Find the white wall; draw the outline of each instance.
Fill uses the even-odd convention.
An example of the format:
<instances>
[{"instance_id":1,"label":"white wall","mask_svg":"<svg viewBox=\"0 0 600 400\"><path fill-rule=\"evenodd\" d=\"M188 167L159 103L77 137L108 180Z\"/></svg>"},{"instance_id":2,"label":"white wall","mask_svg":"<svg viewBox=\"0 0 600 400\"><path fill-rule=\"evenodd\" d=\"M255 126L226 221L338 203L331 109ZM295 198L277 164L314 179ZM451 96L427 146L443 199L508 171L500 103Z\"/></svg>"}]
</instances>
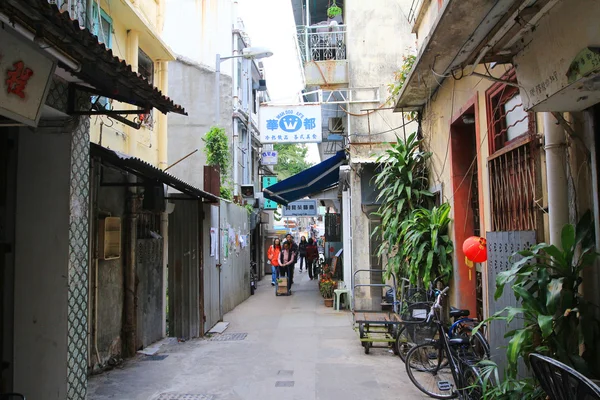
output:
<instances>
[{"instance_id":1,"label":"white wall","mask_svg":"<svg viewBox=\"0 0 600 400\"><path fill-rule=\"evenodd\" d=\"M17 196L15 257L14 390L25 394L28 399L62 400L67 398L67 313L70 203L69 198L71 135L37 134L22 128L19 133L19 159L17 175Z\"/></svg>"},{"instance_id":2,"label":"white wall","mask_svg":"<svg viewBox=\"0 0 600 400\"><path fill-rule=\"evenodd\" d=\"M217 53L224 57L232 55L232 28L234 20L233 0L166 0L164 29L162 37L175 53L190 59L196 62L206 64L214 68ZM228 75L232 76L232 61L224 61L221 66L221 72Z\"/></svg>"}]
</instances>

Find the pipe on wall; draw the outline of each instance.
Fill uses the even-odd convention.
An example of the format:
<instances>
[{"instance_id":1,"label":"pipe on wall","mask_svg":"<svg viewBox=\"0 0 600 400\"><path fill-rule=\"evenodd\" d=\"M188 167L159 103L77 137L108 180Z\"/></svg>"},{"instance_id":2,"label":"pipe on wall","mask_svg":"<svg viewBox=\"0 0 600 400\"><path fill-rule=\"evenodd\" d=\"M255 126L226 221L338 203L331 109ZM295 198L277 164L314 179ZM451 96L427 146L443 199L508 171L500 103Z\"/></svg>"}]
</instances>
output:
<instances>
[{"instance_id":1,"label":"pipe on wall","mask_svg":"<svg viewBox=\"0 0 600 400\"><path fill-rule=\"evenodd\" d=\"M168 166L168 142L167 138L168 130L167 120L168 116L165 114L158 114L158 168L162 170L166 169ZM166 97L168 94L168 63L165 61L161 61L157 63L158 67L158 78L159 88Z\"/></svg>"},{"instance_id":2,"label":"pipe on wall","mask_svg":"<svg viewBox=\"0 0 600 400\"><path fill-rule=\"evenodd\" d=\"M132 30L127 32L127 39L126 60L130 65L133 72L138 72L139 38L139 32ZM135 156L137 144L137 131L131 127L126 127L127 139L127 154L131 156ZM131 110L135 109L135 106L126 105L126 108Z\"/></svg>"},{"instance_id":3,"label":"pipe on wall","mask_svg":"<svg viewBox=\"0 0 600 400\"><path fill-rule=\"evenodd\" d=\"M561 231L563 226L569 222L568 191L566 153L566 146L565 133L555 117L548 111L543 114L543 125L545 141L546 166L548 194L549 222L550 243L561 248Z\"/></svg>"}]
</instances>

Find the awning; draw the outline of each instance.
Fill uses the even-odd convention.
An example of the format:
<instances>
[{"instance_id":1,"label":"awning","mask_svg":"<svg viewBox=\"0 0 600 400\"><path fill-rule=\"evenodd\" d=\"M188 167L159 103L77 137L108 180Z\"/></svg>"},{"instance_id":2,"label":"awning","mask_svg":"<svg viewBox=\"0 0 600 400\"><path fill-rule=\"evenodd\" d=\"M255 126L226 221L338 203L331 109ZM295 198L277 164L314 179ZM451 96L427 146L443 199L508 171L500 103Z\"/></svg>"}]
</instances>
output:
<instances>
[{"instance_id":1,"label":"awning","mask_svg":"<svg viewBox=\"0 0 600 400\"><path fill-rule=\"evenodd\" d=\"M122 153L108 149L95 143L91 143L91 157L98 157L104 162L118 168L144 179L156 181L171 187L189 196L200 199L203 198L217 203L220 199L214 195L192 186L138 158L132 157Z\"/></svg>"},{"instance_id":2,"label":"awning","mask_svg":"<svg viewBox=\"0 0 600 400\"><path fill-rule=\"evenodd\" d=\"M78 78L92 88L94 94L110 98L146 109L156 108L163 113L172 112L187 115L184 109L165 96L140 75L132 71L131 66L124 61L113 55L112 51L99 43L97 37L87 29L82 29L78 21L72 20L67 12L61 13L55 4L49 4L47 0L1 0L0 5L0 12L6 15L13 24L18 24L40 37L50 46L63 53L78 64L79 68L75 69L60 62L59 66Z\"/></svg>"},{"instance_id":3,"label":"awning","mask_svg":"<svg viewBox=\"0 0 600 400\"><path fill-rule=\"evenodd\" d=\"M314 166L263 190L265 198L272 200L280 204L285 205L314 193L319 192L338 184L339 180L339 168L346 160L345 150L340 150L334 156Z\"/></svg>"},{"instance_id":4,"label":"awning","mask_svg":"<svg viewBox=\"0 0 600 400\"><path fill-rule=\"evenodd\" d=\"M538 0L533 6L529 6L530 1L520 0L446 0L440 10L438 16L421 47L411 72L405 82L395 108L395 112L420 110L441 85L445 78L461 79L473 71L472 66L489 62L506 63L510 62L525 44L519 38L526 34L549 8L555 5L558 0Z\"/></svg>"}]
</instances>

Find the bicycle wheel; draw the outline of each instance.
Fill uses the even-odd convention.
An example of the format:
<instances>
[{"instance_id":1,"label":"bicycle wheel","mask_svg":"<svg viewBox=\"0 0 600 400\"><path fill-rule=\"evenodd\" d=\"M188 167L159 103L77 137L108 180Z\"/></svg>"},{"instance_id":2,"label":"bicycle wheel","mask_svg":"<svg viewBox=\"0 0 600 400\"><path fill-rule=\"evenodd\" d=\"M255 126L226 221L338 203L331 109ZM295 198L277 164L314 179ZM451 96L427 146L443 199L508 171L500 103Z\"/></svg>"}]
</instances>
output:
<instances>
[{"instance_id":1,"label":"bicycle wheel","mask_svg":"<svg viewBox=\"0 0 600 400\"><path fill-rule=\"evenodd\" d=\"M468 363L463 362L462 373L462 382L464 387L462 391L463 398L470 400L481 400L484 394L483 391L483 381L478 367L475 366Z\"/></svg>"},{"instance_id":2,"label":"bicycle wheel","mask_svg":"<svg viewBox=\"0 0 600 400\"><path fill-rule=\"evenodd\" d=\"M454 380L445 352L437 343L427 343L415 346L407 354L405 363L408 376L415 386L421 391L431 397L439 399L448 399L457 397Z\"/></svg>"},{"instance_id":3,"label":"bicycle wheel","mask_svg":"<svg viewBox=\"0 0 600 400\"><path fill-rule=\"evenodd\" d=\"M408 353L416 344L410 338L404 325L400 329L396 338L395 347L395 351L399 356L403 362L406 362L406 358Z\"/></svg>"},{"instance_id":4,"label":"bicycle wheel","mask_svg":"<svg viewBox=\"0 0 600 400\"><path fill-rule=\"evenodd\" d=\"M490 346L488 342L481 332L480 330L473 335L472 333L473 327L469 325L461 324L457 326L454 332L454 335L461 335L469 337L470 341L471 348L476 356L480 359L490 359Z\"/></svg>"}]
</instances>

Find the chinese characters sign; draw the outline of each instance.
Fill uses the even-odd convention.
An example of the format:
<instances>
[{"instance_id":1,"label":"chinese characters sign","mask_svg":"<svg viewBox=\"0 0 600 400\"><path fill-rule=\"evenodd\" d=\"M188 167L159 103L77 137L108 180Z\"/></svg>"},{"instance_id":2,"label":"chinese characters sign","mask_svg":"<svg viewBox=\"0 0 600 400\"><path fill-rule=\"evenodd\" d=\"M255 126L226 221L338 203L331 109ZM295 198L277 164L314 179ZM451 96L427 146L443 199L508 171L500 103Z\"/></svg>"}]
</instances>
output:
<instances>
[{"instance_id":1,"label":"chinese characters sign","mask_svg":"<svg viewBox=\"0 0 600 400\"><path fill-rule=\"evenodd\" d=\"M263 151L262 154L262 159L261 161L263 165L276 165L278 160L278 152L276 151Z\"/></svg>"},{"instance_id":2,"label":"chinese characters sign","mask_svg":"<svg viewBox=\"0 0 600 400\"><path fill-rule=\"evenodd\" d=\"M301 105L299 106L261 106L259 119L261 143L320 143L322 140L322 130L321 105Z\"/></svg>"},{"instance_id":3,"label":"chinese characters sign","mask_svg":"<svg viewBox=\"0 0 600 400\"><path fill-rule=\"evenodd\" d=\"M45 55L41 49L19 39L5 30L0 29L0 70L0 115L7 117L32 126L37 126L45 101L55 64L50 58Z\"/></svg>"},{"instance_id":4,"label":"chinese characters sign","mask_svg":"<svg viewBox=\"0 0 600 400\"><path fill-rule=\"evenodd\" d=\"M283 207L283 216L290 216L288 217L297 216L317 216L317 200L299 200L294 202L289 203L287 206Z\"/></svg>"},{"instance_id":5,"label":"chinese characters sign","mask_svg":"<svg viewBox=\"0 0 600 400\"><path fill-rule=\"evenodd\" d=\"M265 176L262 181L263 185L263 189L273 185L278 182L277 181L277 177L275 176ZM273 210L277 209L278 205L277 203L269 199L265 199L264 208L266 210Z\"/></svg>"}]
</instances>

